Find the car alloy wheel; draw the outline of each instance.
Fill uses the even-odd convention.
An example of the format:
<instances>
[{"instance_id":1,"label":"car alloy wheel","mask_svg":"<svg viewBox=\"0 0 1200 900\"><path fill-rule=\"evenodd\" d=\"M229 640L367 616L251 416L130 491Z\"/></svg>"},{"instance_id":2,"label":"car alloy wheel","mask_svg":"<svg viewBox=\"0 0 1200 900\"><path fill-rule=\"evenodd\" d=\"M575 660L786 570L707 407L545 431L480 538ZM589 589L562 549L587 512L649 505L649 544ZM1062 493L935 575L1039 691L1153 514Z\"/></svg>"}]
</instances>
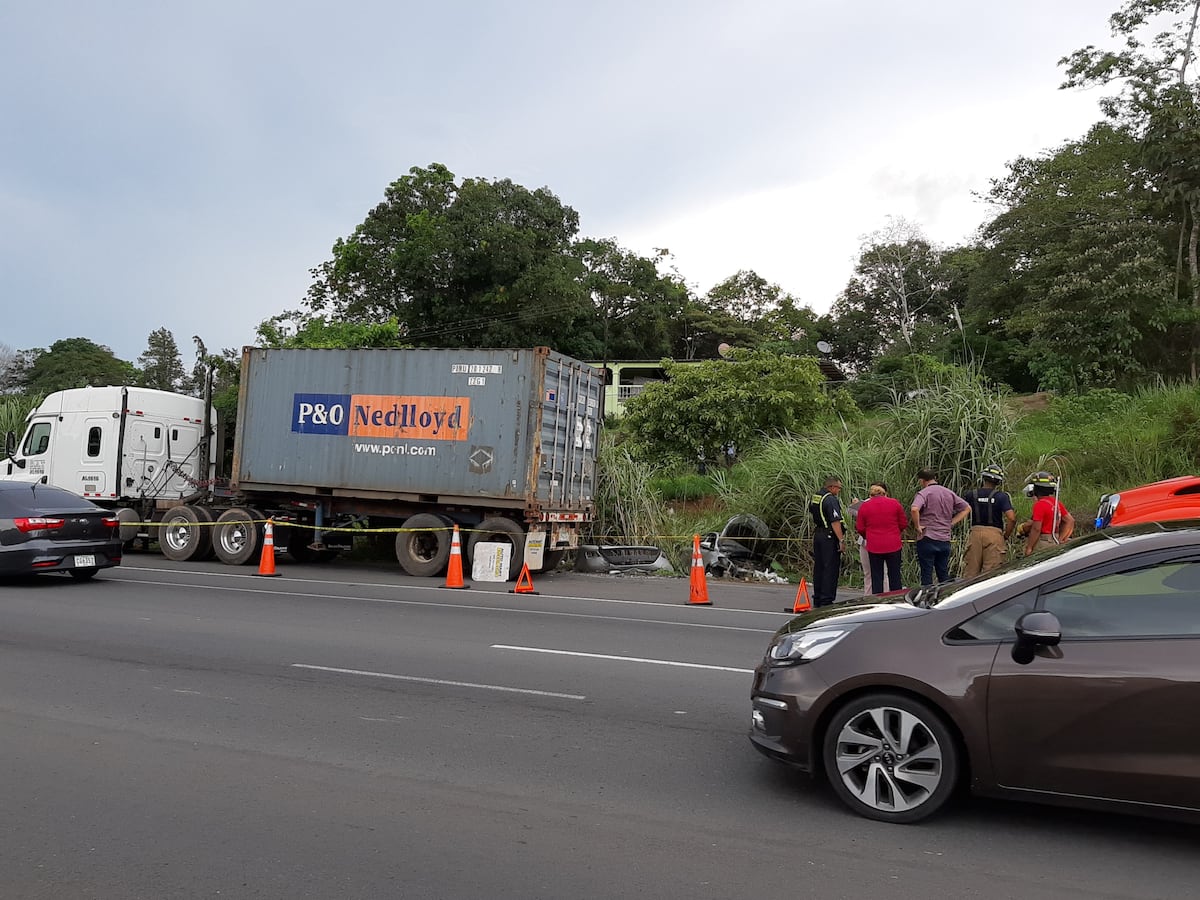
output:
<instances>
[{"instance_id":1,"label":"car alloy wheel","mask_svg":"<svg viewBox=\"0 0 1200 900\"><path fill-rule=\"evenodd\" d=\"M830 782L843 801L862 816L899 823L917 821L937 811L949 799L958 777L958 748L940 716L920 702L900 695L876 694L854 700L834 716L825 735L825 765Z\"/></svg>"}]
</instances>

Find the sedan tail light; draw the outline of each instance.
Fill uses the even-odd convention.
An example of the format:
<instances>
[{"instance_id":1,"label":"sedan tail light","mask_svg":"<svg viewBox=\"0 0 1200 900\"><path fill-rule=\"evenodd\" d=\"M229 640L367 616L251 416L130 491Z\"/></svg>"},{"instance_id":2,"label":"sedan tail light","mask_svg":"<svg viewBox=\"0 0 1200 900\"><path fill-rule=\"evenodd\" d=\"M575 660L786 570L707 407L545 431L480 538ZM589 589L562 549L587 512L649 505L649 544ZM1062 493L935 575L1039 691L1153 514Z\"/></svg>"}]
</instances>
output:
<instances>
[{"instance_id":1,"label":"sedan tail light","mask_svg":"<svg viewBox=\"0 0 1200 900\"><path fill-rule=\"evenodd\" d=\"M102 526L110 528L116 528L120 526L120 519L114 516L102 518Z\"/></svg>"},{"instance_id":2,"label":"sedan tail light","mask_svg":"<svg viewBox=\"0 0 1200 900\"><path fill-rule=\"evenodd\" d=\"M58 529L64 525L64 520L60 518L38 517L18 517L13 520L14 524L18 531L26 533L42 530Z\"/></svg>"}]
</instances>

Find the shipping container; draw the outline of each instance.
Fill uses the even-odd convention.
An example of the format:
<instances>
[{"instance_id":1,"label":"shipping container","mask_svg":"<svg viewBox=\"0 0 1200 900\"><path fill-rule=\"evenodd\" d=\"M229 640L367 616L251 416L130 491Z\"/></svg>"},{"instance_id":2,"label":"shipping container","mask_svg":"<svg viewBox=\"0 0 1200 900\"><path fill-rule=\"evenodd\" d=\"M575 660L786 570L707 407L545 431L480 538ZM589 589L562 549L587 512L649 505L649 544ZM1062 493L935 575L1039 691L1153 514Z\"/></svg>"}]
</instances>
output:
<instances>
[{"instance_id":1,"label":"shipping container","mask_svg":"<svg viewBox=\"0 0 1200 900\"><path fill-rule=\"evenodd\" d=\"M583 513L591 511L601 383L595 368L549 350L351 349L279 350L248 348L243 353L238 420L234 449L233 488L244 493L320 490L335 498L394 499L449 505L487 503L496 507L520 510L532 520L546 512Z\"/></svg>"}]
</instances>

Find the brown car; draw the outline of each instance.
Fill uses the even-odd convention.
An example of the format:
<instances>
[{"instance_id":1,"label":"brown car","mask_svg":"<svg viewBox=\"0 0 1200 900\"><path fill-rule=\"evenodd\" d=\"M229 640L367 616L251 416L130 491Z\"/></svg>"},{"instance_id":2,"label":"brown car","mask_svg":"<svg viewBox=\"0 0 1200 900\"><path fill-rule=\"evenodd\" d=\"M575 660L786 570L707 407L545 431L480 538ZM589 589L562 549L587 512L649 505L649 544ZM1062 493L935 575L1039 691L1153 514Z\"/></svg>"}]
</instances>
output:
<instances>
[{"instance_id":1,"label":"brown car","mask_svg":"<svg viewBox=\"0 0 1200 900\"><path fill-rule=\"evenodd\" d=\"M913 823L939 810L961 782L978 794L1200 819L1200 520L1107 529L968 581L819 609L793 619L775 635L753 681L751 741L764 754L826 777L840 798L860 815L888 822Z\"/></svg>"}]
</instances>

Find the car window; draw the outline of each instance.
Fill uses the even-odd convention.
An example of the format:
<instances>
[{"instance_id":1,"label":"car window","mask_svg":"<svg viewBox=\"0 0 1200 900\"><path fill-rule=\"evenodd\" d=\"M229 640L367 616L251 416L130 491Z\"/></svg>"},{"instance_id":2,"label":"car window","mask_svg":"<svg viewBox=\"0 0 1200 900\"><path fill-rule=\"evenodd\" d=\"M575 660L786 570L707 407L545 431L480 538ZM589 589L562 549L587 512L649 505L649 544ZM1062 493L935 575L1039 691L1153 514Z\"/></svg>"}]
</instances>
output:
<instances>
[{"instance_id":1,"label":"car window","mask_svg":"<svg viewBox=\"0 0 1200 900\"><path fill-rule=\"evenodd\" d=\"M1060 621L1063 638L1169 636L1200 636L1200 561L1173 561L1106 575L1043 594L1042 607L1055 614Z\"/></svg>"},{"instance_id":2,"label":"car window","mask_svg":"<svg viewBox=\"0 0 1200 900\"><path fill-rule=\"evenodd\" d=\"M44 454L48 450L51 431L51 422L36 422L28 433L23 445L22 451L25 456L32 456Z\"/></svg>"},{"instance_id":3,"label":"car window","mask_svg":"<svg viewBox=\"0 0 1200 900\"><path fill-rule=\"evenodd\" d=\"M946 636L948 640L961 641L995 641L1015 638L1014 628L1017 621L1022 615L1033 610L1036 602L1036 590L1032 590L1002 603L969 619L950 631Z\"/></svg>"},{"instance_id":4,"label":"car window","mask_svg":"<svg viewBox=\"0 0 1200 900\"><path fill-rule=\"evenodd\" d=\"M933 607L939 609L949 609L970 604L1014 582L1023 580L1031 569L1044 568L1047 572L1046 580L1050 580L1055 567L1109 554L1115 539L1110 531L1101 531L1080 539L1046 549L1028 557L1022 557L990 572L969 580L951 582L937 587L933 593Z\"/></svg>"}]
</instances>

